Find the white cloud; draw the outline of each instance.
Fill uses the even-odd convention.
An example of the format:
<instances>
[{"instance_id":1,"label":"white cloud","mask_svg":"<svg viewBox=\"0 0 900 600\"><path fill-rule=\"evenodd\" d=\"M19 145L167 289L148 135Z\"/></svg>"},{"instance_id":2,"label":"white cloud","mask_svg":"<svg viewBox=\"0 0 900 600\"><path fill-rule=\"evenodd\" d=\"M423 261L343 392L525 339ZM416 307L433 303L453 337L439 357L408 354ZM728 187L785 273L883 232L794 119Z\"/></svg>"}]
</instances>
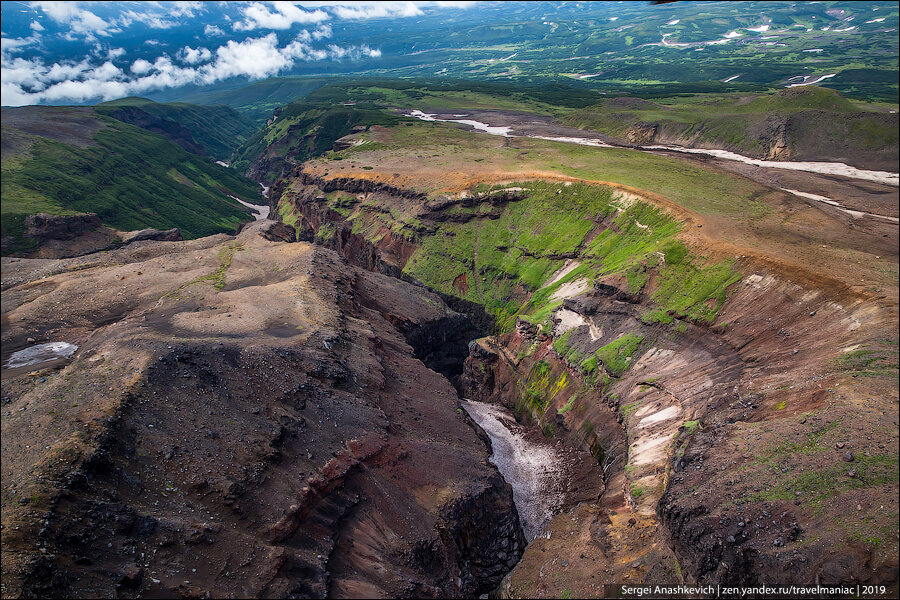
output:
<instances>
[{"instance_id":1,"label":"white cloud","mask_svg":"<svg viewBox=\"0 0 900 600\"><path fill-rule=\"evenodd\" d=\"M0 72L0 79L4 84L13 85L17 87L26 87L30 88L39 87L46 77L47 69L43 64L35 60L28 60L20 58L8 59L8 55L4 55L3 68ZM8 105L5 95L1 104Z\"/></svg>"},{"instance_id":2,"label":"white cloud","mask_svg":"<svg viewBox=\"0 0 900 600\"><path fill-rule=\"evenodd\" d=\"M338 17L348 19L364 19L390 17L405 17L418 16L424 14L414 2L378 2L370 4L357 4L350 6L335 6L331 9Z\"/></svg>"},{"instance_id":3,"label":"white cloud","mask_svg":"<svg viewBox=\"0 0 900 600\"><path fill-rule=\"evenodd\" d=\"M204 35L207 36L220 35L218 36L224 35L224 31L218 27L214 25L206 25L204 29Z\"/></svg>"},{"instance_id":4,"label":"white cloud","mask_svg":"<svg viewBox=\"0 0 900 600\"><path fill-rule=\"evenodd\" d=\"M138 75L142 75L149 72L153 65L148 61L144 59L137 59L131 66L130 71Z\"/></svg>"},{"instance_id":5,"label":"white cloud","mask_svg":"<svg viewBox=\"0 0 900 600\"><path fill-rule=\"evenodd\" d=\"M88 60L84 60L74 64L66 64L54 63L46 73L45 80L48 82L56 82L79 78L86 72L90 70L91 66Z\"/></svg>"},{"instance_id":6,"label":"white cloud","mask_svg":"<svg viewBox=\"0 0 900 600\"><path fill-rule=\"evenodd\" d=\"M32 21L30 24L30 28L35 31L43 31L45 28L37 21Z\"/></svg>"},{"instance_id":7,"label":"white cloud","mask_svg":"<svg viewBox=\"0 0 900 600\"><path fill-rule=\"evenodd\" d=\"M92 64L90 56L79 62L55 63L48 68L40 59L25 60L11 55L22 44L22 40L5 40L2 55L2 104L12 106L45 102L104 100L142 93L146 91L193 84L209 84L224 79L235 77L254 79L269 77L292 67L299 61L311 61L327 59L358 59L379 57L381 52L366 45L345 47L330 44L326 49L314 48L310 41L331 35L330 27L321 26L313 32L303 31L282 48L275 33L256 38L248 38L241 41L231 40L213 52L206 48L183 47L176 56L187 66L177 66L167 54L157 57L153 63L143 59L134 60L127 73L112 62L110 53L102 64Z\"/></svg>"},{"instance_id":8,"label":"white cloud","mask_svg":"<svg viewBox=\"0 0 900 600\"><path fill-rule=\"evenodd\" d=\"M40 38L39 34L35 34L25 38L0 38L0 50L5 54L9 52L17 52L19 48L23 48L40 42Z\"/></svg>"},{"instance_id":9,"label":"white cloud","mask_svg":"<svg viewBox=\"0 0 900 600\"><path fill-rule=\"evenodd\" d=\"M151 28L158 29L168 29L178 25L176 21L166 19L163 15L152 13L140 13L130 10L123 13L120 18L120 23L125 26L129 26L135 21L143 23Z\"/></svg>"},{"instance_id":10,"label":"white cloud","mask_svg":"<svg viewBox=\"0 0 900 600\"><path fill-rule=\"evenodd\" d=\"M292 48L293 43L282 50L277 47L277 37L273 32L263 37L252 39L248 38L241 42L229 40L226 45L217 49L215 63L202 74L208 84L218 80L236 76L248 76L254 78L260 78L270 76L293 64L293 60L299 53L300 46Z\"/></svg>"},{"instance_id":11,"label":"white cloud","mask_svg":"<svg viewBox=\"0 0 900 600\"><path fill-rule=\"evenodd\" d=\"M192 18L206 10L202 2L196 1L178 1L174 2L146 2L153 10L138 12L133 10L123 11L117 20L118 24L127 27L136 22L141 22L151 28L160 29L166 29L174 27L180 24L178 18L183 17Z\"/></svg>"},{"instance_id":12,"label":"white cloud","mask_svg":"<svg viewBox=\"0 0 900 600\"><path fill-rule=\"evenodd\" d=\"M92 39L96 35L107 35L111 24L91 12L80 7L79 2L69 1L35 1L30 4L32 8L40 8L43 13L55 21L70 26L69 35L83 35Z\"/></svg>"},{"instance_id":13,"label":"white cloud","mask_svg":"<svg viewBox=\"0 0 900 600\"><path fill-rule=\"evenodd\" d=\"M319 40L330 37L333 33L331 28L328 24L323 24L316 28L314 31L310 32L304 29L299 32L295 39L304 42L308 42L312 40Z\"/></svg>"},{"instance_id":14,"label":"white cloud","mask_svg":"<svg viewBox=\"0 0 900 600\"><path fill-rule=\"evenodd\" d=\"M376 58L381 56L381 51L377 49L370 49L367 45L350 47L340 47L336 45L328 45L329 56L336 59L348 58L359 58L364 57Z\"/></svg>"},{"instance_id":15,"label":"white cloud","mask_svg":"<svg viewBox=\"0 0 900 600\"><path fill-rule=\"evenodd\" d=\"M202 2L198 1L174 1L166 4L174 7L169 12L170 16L177 17L184 16L190 18L194 18L195 14L205 12L205 8Z\"/></svg>"},{"instance_id":16,"label":"white cloud","mask_svg":"<svg viewBox=\"0 0 900 600\"><path fill-rule=\"evenodd\" d=\"M329 19L328 14L321 10L317 10L310 12L301 9L292 2L282 1L269 2L274 10L270 11L266 6L259 2L255 2L246 7L241 9L244 20L234 23L233 28L239 31L247 31L259 28L268 29L287 29L296 23L317 23Z\"/></svg>"},{"instance_id":17,"label":"white cloud","mask_svg":"<svg viewBox=\"0 0 900 600\"><path fill-rule=\"evenodd\" d=\"M110 48L107 52L107 58L111 60L117 59L125 55L126 53L125 48Z\"/></svg>"},{"instance_id":18,"label":"white cloud","mask_svg":"<svg viewBox=\"0 0 900 600\"><path fill-rule=\"evenodd\" d=\"M310 34L314 40L318 40L332 36L332 29L329 25L325 24L320 26Z\"/></svg>"},{"instance_id":19,"label":"white cloud","mask_svg":"<svg viewBox=\"0 0 900 600\"><path fill-rule=\"evenodd\" d=\"M209 49L201 47L193 49L186 45L179 53L179 58L184 62L188 64L196 64L210 60L212 55Z\"/></svg>"},{"instance_id":20,"label":"white cloud","mask_svg":"<svg viewBox=\"0 0 900 600\"><path fill-rule=\"evenodd\" d=\"M128 87L123 82L115 81L105 81L92 78L78 81L71 80L58 83L48 88L39 94L41 99L52 102L59 101L70 101L83 102L95 98L113 99L128 95Z\"/></svg>"},{"instance_id":21,"label":"white cloud","mask_svg":"<svg viewBox=\"0 0 900 600\"><path fill-rule=\"evenodd\" d=\"M111 62L107 61L102 65L93 69L88 72L88 77L96 79L106 81L121 78L124 74L122 70Z\"/></svg>"}]
</instances>

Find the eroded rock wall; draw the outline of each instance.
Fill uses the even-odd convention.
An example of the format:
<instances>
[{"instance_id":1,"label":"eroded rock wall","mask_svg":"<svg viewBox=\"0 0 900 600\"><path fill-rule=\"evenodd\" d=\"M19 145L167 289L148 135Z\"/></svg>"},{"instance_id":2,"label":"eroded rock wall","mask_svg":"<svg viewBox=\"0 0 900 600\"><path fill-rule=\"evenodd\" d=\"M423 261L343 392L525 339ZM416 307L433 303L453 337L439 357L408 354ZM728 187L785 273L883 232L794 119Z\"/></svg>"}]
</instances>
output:
<instances>
[{"instance_id":1,"label":"eroded rock wall","mask_svg":"<svg viewBox=\"0 0 900 600\"><path fill-rule=\"evenodd\" d=\"M610 277L564 301L555 312L552 332L520 321L513 332L471 343L460 384L464 397L504 404L546 433L593 452L607 479L609 525L597 543L631 553L621 542L639 529L654 549L646 555L669 565L663 579L729 584L785 581L846 583L864 581L897 582L897 561L886 548L896 544L896 535L885 530L875 543L862 541L863 523L891 523L898 469L891 453L897 450L895 391L873 372L862 377L858 356L888 356L895 312L876 297L855 292L824 277L798 272L795 283L780 266L745 257L734 265L743 274L712 321L647 318L657 283L653 272L643 290L636 294L620 276ZM328 181L330 189L365 190L358 202L383 193L384 219L383 235L333 234L322 239L368 269L382 262L400 270L414 253L416 238L428 235L434 224L453 217L441 212L464 201L465 193L443 203L433 198L406 213L421 219L421 230L402 237L409 251L401 256L391 250L399 225L389 210L405 208L416 193L399 194L370 182ZM317 202L295 202L317 232L330 222L338 233L350 225L320 197ZM306 177L291 198L314 197L323 182ZM518 567L506 589L528 594ZM610 364L583 362L603 348L611 349ZM623 509L634 515L635 523L618 518ZM638 568L637 577L649 577L654 570ZM849 459L842 454L852 445L856 448ZM836 554L836 544L848 549Z\"/></svg>"}]
</instances>

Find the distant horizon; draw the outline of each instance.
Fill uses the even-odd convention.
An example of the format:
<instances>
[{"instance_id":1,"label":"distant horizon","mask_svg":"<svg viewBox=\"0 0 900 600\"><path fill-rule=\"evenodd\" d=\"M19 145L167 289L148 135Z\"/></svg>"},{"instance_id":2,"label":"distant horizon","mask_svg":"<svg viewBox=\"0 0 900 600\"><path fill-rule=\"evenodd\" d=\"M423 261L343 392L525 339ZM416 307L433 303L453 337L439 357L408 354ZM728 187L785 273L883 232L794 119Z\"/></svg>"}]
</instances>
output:
<instances>
[{"instance_id":1,"label":"distant horizon","mask_svg":"<svg viewBox=\"0 0 900 600\"><path fill-rule=\"evenodd\" d=\"M893 101L897 94L897 12L895 2L839 2L830 8L806 3L794 6L778 2L676 3L656 6L649 3L445 2L65 2L37 1L2 3L2 106L92 104L129 96L172 99L189 92L235 88L272 77L356 76L473 79L537 84L554 82L597 89L615 85L640 87L683 82L783 87L813 82L861 97Z\"/></svg>"}]
</instances>

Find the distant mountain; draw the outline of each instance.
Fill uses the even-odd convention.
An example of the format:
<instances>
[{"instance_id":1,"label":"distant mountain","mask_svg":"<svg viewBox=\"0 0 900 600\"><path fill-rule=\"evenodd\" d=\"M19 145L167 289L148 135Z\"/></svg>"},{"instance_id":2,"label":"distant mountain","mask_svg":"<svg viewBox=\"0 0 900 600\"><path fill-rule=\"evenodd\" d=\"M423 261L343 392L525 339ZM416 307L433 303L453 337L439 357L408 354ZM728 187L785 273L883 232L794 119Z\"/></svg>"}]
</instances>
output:
<instances>
[{"instance_id":1,"label":"distant mountain","mask_svg":"<svg viewBox=\"0 0 900 600\"><path fill-rule=\"evenodd\" d=\"M226 105L238 111L244 118L258 126L264 124L272 115L275 109L298 99L336 79L331 78L278 77L256 82L236 89L197 91L178 97L178 101L204 105Z\"/></svg>"},{"instance_id":2,"label":"distant mountain","mask_svg":"<svg viewBox=\"0 0 900 600\"><path fill-rule=\"evenodd\" d=\"M105 226L125 232L150 227L161 229L179 228L186 239L233 231L239 223L250 220L251 213L228 195L258 203L262 201L259 185L234 171L214 163L212 158L190 153L167 136L112 118L117 111L138 109L146 115L164 114L172 118L157 121L170 127L168 134L188 145L192 144L224 149L226 134L212 135L216 116L232 115L222 126L244 124L231 109L164 105L130 101L103 107L27 107L2 109L2 224L3 254L33 250L37 242L25 235L25 217L39 213L62 215L97 213ZM190 130L198 132L199 145L193 140Z\"/></svg>"}]
</instances>

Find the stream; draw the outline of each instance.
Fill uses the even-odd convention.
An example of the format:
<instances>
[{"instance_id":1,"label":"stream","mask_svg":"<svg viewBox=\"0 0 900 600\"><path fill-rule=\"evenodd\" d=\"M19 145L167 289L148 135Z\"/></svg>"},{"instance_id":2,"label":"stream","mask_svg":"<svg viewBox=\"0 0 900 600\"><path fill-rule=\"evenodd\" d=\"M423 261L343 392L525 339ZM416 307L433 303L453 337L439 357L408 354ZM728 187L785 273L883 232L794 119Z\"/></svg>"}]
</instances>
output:
<instances>
[{"instance_id":1,"label":"stream","mask_svg":"<svg viewBox=\"0 0 900 600\"><path fill-rule=\"evenodd\" d=\"M627 148L639 151L670 151L697 154L703 154L717 158L741 162L760 167L793 170L829 175L834 175L880 183L900 187L900 174L891 172L860 169L843 163L833 162L798 161L773 161L750 158L733 152L723 150L691 148L660 145L631 147L614 145L595 138L579 137L555 137L524 134L520 135L512 135L513 126L494 126L484 123L467 119L447 118L438 118L437 113L428 114L416 109L405 115L425 121L458 123L471 126L475 129L493 135L508 137L524 137L599 147L614 147Z\"/></svg>"},{"instance_id":2,"label":"stream","mask_svg":"<svg viewBox=\"0 0 900 600\"><path fill-rule=\"evenodd\" d=\"M235 200L244 206L250 209L254 216L255 220L262 220L268 218L270 211L270 207L267 205L259 205L248 203L235 196L229 195L229 197ZM267 194L268 188L264 188Z\"/></svg>"},{"instance_id":3,"label":"stream","mask_svg":"<svg viewBox=\"0 0 900 600\"><path fill-rule=\"evenodd\" d=\"M490 460L497 468L512 488L514 500L526 539L529 543L537 537L553 516L560 512L564 501L564 472L563 461L553 444L536 442L526 437L527 429L517 423L513 415L502 406L463 399L461 404L471 417L488 435L491 441L492 449Z\"/></svg>"}]
</instances>

